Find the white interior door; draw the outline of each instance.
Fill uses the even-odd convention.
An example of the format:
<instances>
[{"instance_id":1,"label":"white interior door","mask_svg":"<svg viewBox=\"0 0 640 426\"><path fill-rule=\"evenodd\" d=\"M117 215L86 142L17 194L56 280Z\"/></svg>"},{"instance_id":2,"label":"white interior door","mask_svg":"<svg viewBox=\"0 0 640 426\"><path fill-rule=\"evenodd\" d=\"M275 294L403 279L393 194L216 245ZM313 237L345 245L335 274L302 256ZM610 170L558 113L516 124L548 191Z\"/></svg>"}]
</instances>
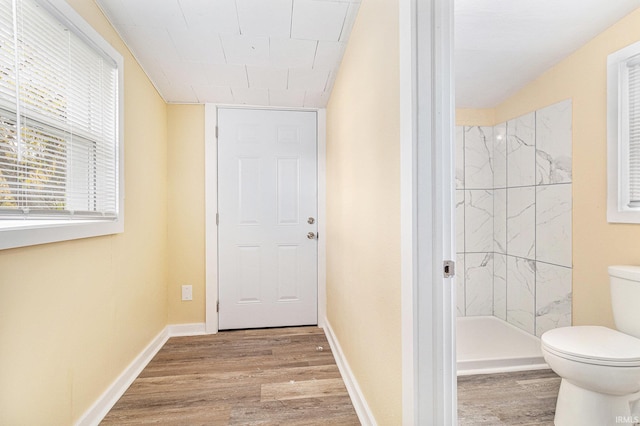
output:
<instances>
[{"instance_id":1,"label":"white interior door","mask_svg":"<svg viewBox=\"0 0 640 426\"><path fill-rule=\"evenodd\" d=\"M317 129L315 112L238 109L218 109L218 201L219 223L218 231L219 291L219 329L252 328L317 324Z\"/></svg>"}]
</instances>

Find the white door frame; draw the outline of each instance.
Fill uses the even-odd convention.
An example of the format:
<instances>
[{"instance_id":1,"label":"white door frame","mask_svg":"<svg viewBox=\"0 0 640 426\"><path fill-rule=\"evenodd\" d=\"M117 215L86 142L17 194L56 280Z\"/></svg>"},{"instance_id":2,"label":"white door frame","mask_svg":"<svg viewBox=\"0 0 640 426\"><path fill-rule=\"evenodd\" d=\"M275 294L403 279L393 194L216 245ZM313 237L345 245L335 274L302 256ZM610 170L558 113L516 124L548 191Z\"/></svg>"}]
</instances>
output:
<instances>
[{"instance_id":1,"label":"white door frame","mask_svg":"<svg viewBox=\"0 0 640 426\"><path fill-rule=\"evenodd\" d=\"M284 108L210 104L205 104L205 287L205 333L212 334L218 332L218 230L216 222L216 215L218 211L217 194L218 163L217 154L217 138L216 133L218 108L281 110L312 111L317 112L317 153L318 211L317 215L318 235L318 326L323 328L326 320L326 175L326 109Z\"/></svg>"},{"instance_id":2,"label":"white door frame","mask_svg":"<svg viewBox=\"0 0 640 426\"><path fill-rule=\"evenodd\" d=\"M457 425L457 396L455 360L455 280L443 278L443 260L455 259L453 207L453 159L452 146L454 121L453 78L453 9L452 0L400 0L401 182L402 310L403 425Z\"/></svg>"}]
</instances>

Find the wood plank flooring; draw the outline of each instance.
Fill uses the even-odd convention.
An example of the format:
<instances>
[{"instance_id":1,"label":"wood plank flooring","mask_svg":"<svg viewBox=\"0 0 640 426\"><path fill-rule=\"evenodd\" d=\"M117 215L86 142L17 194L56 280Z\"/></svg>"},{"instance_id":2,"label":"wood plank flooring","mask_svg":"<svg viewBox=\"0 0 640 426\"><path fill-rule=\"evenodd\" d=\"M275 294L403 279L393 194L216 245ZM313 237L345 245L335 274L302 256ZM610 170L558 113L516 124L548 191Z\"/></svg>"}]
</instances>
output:
<instances>
[{"instance_id":1,"label":"wood plank flooring","mask_svg":"<svg viewBox=\"0 0 640 426\"><path fill-rule=\"evenodd\" d=\"M360 425L323 331L316 327L295 327L288 328L233 331L221 332L215 335L171 338L143 371L104 419L101 425L161 424L168 425L352 425Z\"/></svg>"},{"instance_id":2,"label":"wood plank flooring","mask_svg":"<svg viewBox=\"0 0 640 426\"><path fill-rule=\"evenodd\" d=\"M466 376L458 376L458 406L459 426L466 426L538 425L553 426L553 421L557 396L560 384L560 379L552 370L535 370L521 372Z\"/></svg>"}]
</instances>

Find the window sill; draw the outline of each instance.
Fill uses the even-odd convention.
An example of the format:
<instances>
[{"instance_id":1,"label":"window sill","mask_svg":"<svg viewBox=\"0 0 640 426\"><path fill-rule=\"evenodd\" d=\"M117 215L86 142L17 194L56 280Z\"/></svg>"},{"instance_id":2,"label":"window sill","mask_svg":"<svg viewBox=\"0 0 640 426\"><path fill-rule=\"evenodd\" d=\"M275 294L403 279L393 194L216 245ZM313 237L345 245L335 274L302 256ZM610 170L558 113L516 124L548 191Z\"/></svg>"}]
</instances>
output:
<instances>
[{"instance_id":1,"label":"window sill","mask_svg":"<svg viewBox=\"0 0 640 426\"><path fill-rule=\"evenodd\" d=\"M87 238L120 233L124 231L124 225L122 219L117 220L13 220L0 220L0 250L78 239Z\"/></svg>"}]
</instances>

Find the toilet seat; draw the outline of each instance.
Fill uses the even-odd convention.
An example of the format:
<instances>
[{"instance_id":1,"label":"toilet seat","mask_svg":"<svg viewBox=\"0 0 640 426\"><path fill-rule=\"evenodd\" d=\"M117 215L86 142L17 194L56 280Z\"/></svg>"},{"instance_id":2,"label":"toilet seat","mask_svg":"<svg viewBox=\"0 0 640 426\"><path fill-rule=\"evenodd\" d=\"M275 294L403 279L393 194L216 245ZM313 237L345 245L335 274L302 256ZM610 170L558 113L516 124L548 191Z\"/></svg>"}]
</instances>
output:
<instances>
[{"instance_id":1,"label":"toilet seat","mask_svg":"<svg viewBox=\"0 0 640 426\"><path fill-rule=\"evenodd\" d=\"M640 367L640 339L609 328L598 326L575 326L552 329L541 336L542 348L559 357L584 363L606 366L623 367Z\"/></svg>"}]
</instances>

